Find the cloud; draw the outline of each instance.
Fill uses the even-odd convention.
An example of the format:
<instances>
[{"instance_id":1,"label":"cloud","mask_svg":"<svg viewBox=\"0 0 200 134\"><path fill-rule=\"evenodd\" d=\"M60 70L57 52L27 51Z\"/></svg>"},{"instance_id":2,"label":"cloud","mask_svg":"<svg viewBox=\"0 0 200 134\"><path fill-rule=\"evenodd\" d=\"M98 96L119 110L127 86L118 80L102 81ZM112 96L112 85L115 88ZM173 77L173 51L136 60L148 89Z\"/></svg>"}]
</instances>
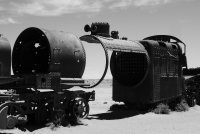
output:
<instances>
[{"instance_id":1,"label":"cloud","mask_svg":"<svg viewBox=\"0 0 200 134\"><path fill-rule=\"evenodd\" d=\"M59 15L81 12L99 12L102 7L102 2L97 0L29 0L29 2L19 3L12 1L11 4L16 12L20 14L26 14L38 16L61 16Z\"/></svg>"},{"instance_id":2,"label":"cloud","mask_svg":"<svg viewBox=\"0 0 200 134\"><path fill-rule=\"evenodd\" d=\"M114 9L112 8L126 7L135 6L135 7L152 5L156 5L165 4L171 2L172 0L16 0L0 0L0 5L7 7L7 8L3 10L7 10L9 12L14 13L18 15L25 15L23 14L38 16L59 16L65 14L79 13L83 12L88 13L96 13L101 11L105 8ZM173 0L175 1L177 1L178 0ZM1 6L0 9L1 11Z\"/></svg>"},{"instance_id":3,"label":"cloud","mask_svg":"<svg viewBox=\"0 0 200 134\"><path fill-rule=\"evenodd\" d=\"M0 18L0 24L17 24L18 22L12 18L8 17L9 18Z\"/></svg>"},{"instance_id":4,"label":"cloud","mask_svg":"<svg viewBox=\"0 0 200 134\"><path fill-rule=\"evenodd\" d=\"M1 24L7 22L14 24L16 24L16 21L12 18L16 18L24 15L41 16L59 16L67 14L86 13L97 13L103 11L106 9L110 10L111 9L125 8L126 9L132 7L138 7L157 6L175 2L180 1L178 2L183 2L196 1L194 0L0 0L0 18ZM7 16L7 18L4 17Z\"/></svg>"},{"instance_id":5,"label":"cloud","mask_svg":"<svg viewBox=\"0 0 200 134\"><path fill-rule=\"evenodd\" d=\"M153 6L157 5L166 4L172 2L172 0L136 0L134 3L135 6Z\"/></svg>"},{"instance_id":6,"label":"cloud","mask_svg":"<svg viewBox=\"0 0 200 134\"><path fill-rule=\"evenodd\" d=\"M123 8L131 6L139 7L148 6L156 6L169 3L173 1L171 0L120 0L117 2L113 3L110 7L111 9L116 8ZM175 1L177 0L173 0Z\"/></svg>"}]
</instances>

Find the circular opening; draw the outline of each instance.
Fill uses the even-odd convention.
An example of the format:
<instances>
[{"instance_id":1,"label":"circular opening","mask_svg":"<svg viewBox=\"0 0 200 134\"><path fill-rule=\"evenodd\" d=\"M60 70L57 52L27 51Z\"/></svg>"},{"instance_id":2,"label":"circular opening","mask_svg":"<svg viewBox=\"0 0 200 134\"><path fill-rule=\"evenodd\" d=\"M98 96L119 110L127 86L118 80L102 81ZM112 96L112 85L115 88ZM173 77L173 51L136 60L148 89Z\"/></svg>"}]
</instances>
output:
<instances>
[{"instance_id":1,"label":"circular opening","mask_svg":"<svg viewBox=\"0 0 200 134\"><path fill-rule=\"evenodd\" d=\"M83 36L80 38L85 49L86 55L86 64L85 71L82 78L87 79L87 80L90 85L89 87L94 87L98 85L104 78L106 74L108 65L108 54L103 45L98 39L92 36L86 36L88 35L84 36Z\"/></svg>"},{"instance_id":2,"label":"circular opening","mask_svg":"<svg viewBox=\"0 0 200 134\"><path fill-rule=\"evenodd\" d=\"M111 56L111 72L113 76L113 78L117 80L120 83L129 86L135 86L141 82L142 81L143 81L146 76L148 70L148 66L149 62L148 57L145 53L122 52L118 52L114 51Z\"/></svg>"},{"instance_id":3,"label":"circular opening","mask_svg":"<svg viewBox=\"0 0 200 134\"><path fill-rule=\"evenodd\" d=\"M48 69L50 60L50 48L48 40L45 35L40 29L34 28L28 28L21 33L17 39L14 45L12 57L13 61L12 60L13 70L14 74L22 74L41 73L48 73Z\"/></svg>"}]
</instances>

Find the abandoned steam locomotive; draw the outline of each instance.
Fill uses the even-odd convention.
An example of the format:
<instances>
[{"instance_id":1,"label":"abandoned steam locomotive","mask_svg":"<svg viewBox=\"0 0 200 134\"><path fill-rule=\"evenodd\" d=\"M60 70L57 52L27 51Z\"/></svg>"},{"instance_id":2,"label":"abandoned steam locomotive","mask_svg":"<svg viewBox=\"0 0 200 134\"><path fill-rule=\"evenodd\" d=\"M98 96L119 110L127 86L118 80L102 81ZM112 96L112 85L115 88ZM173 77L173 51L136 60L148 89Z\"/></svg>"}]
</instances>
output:
<instances>
[{"instance_id":1,"label":"abandoned steam locomotive","mask_svg":"<svg viewBox=\"0 0 200 134\"><path fill-rule=\"evenodd\" d=\"M183 95L184 84L184 80L182 72L183 67L187 67L186 57L185 55L186 47L184 43L175 37L164 35L152 36L139 41L131 41L126 38L119 39L118 32L114 31L110 32L110 27L108 23L92 23L92 26L86 25L85 32L91 32L91 35L85 35L79 38L69 33L53 31L35 28L28 28L21 33L15 42L12 54L12 67L14 75L11 75L11 48L7 39L1 36L0 39L0 89L8 91L0 94L0 115L1 123L0 128L13 128L14 126L23 122L32 121L38 123L42 123L50 120L54 117L62 115L67 115L79 118L85 118L89 113L89 107L88 102L94 100L95 96L94 91L90 92L86 92L82 90L76 91L67 90L75 86L79 86L83 88L91 88L97 86L105 78L109 63L108 50L112 51L110 62L110 66L113 77L113 100L123 102L127 104L139 104L141 105L179 98ZM104 73L97 83L91 85L81 78L84 72L86 62L86 56L83 44L85 42L94 45L101 45L105 53L106 61ZM181 44L185 48L182 52Z\"/></svg>"},{"instance_id":2,"label":"abandoned steam locomotive","mask_svg":"<svg viewBox=\"0 0 200 134\"><path fill-rule=\"evenodd\" d=\"M125 38L119 39L118 32L113 30L110 37L109 32L109 26L104 24L98 24L98 26L92 23L91 27L87 25L85 27L85 31L91 31L91 35L82 36L80 39L83 41L86 41L90 43L101 43L105 50L113 50L110 61L110 67L113 78L113 101L123 102L128 105L142 105L164 101L168 100L172 100L177 98L182 97L184 86L184 80L182 70L183 68L187 68L187 63L185 53L186 49L186 45L182 41L175 37L166 35L159 35L148 37L142 40L136 41L130 41ZM184 50L181 49L183 45Z\"/></svg>"}]
</instances>

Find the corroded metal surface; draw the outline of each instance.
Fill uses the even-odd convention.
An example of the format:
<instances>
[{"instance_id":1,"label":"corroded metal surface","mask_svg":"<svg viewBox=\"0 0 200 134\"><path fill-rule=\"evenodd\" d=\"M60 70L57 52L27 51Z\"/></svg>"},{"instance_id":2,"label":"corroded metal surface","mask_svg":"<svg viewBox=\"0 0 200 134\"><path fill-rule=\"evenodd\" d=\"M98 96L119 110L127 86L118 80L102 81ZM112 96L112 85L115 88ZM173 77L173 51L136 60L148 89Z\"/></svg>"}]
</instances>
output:
<instances>
[{"instance_id":1,"label":"corroded metal surface","mask_svg":"<svg viewBox=\"0 0 200 134\"><path fill-rule=\"evenodd\" d=\"M25 30L19 35L14 45L12 58L13 60L13 70L14 74L32 74L39 73L60 72L62 75L62 77L80 78L84 72L85 66L85 52L83 47L81 43L78 38L74 35L70 33L46 30L32 27Z\"/></svg>"},{"instance_id":2,"label":"corroded metal surface","mask_svg":"<svg viewBox=\"0 0 200 134\"><path fill-rule=\"evenodd\" d=\"M104 37L100 36L88 35L86 35L79 38L83 41L85 41L89 43L99 43L99 42L103 44L106 48L106 49L114 51L132 52L144 53L148 53L147 52L144 48L140 43L136 41L124 40L109 38Z\"/></svg>"}]
</instances>

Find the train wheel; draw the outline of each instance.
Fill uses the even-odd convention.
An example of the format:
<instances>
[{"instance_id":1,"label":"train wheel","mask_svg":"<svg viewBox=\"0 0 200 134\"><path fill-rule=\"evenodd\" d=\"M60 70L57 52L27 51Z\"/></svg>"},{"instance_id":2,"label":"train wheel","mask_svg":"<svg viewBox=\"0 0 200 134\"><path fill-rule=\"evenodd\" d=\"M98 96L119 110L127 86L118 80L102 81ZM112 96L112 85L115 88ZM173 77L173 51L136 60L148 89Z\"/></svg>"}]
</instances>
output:
<instances>
[{"instance_id":1,"label":"train wheel","mask_svg":"<svg viewBox=\"0 0 200 134\"><path fill-rule=\"evenodd\" d=\"M6 128L11 129L15 127L20 121L22 119L25 123L27 120L27 118L22 118L24 117L20 115L24 112L23 111L16 103L12 102L7 102L5 103L4 103L0 105L0 109L5 108L3 107L8 107L7 114L7 119Z\"/></svg>"},{"instance_id":2,"label":"train wheel","mask_svg":"<svg viewBox=\"0 0 200 134\"><path fill-rule=\"evenodd\" d=\"M18 106L14 104L10 104L12 105L9 105L8 109L7 118L7 128L11 129L15 127L18 122L18 117L20 117L21 112L22 114L22 109Z\"/></svg>"},{"instance_id":3,"label":"train wheel","mask_svg":"<svg viewBox=\"0 0 200 134\"><path fill-rule=\"evenodd\" d=\"M192 98L194 97L190 98L188 101L188 105L191 107L195 106L197 102L196 98Z\"/></svg>"},{"instance_id":4,"label":"train wheel","mask_svg":"<svg viewBox=\"0 0 200 134\"><path fill-rule=\"evenodd\" d=\"M7 116L8 106L3 106L5 107L0 107L0 121L1 121L0 125L0 129L6 129L7 125Z\"/></svg>"},{"instance_id":5,"label":"train wheel","mask_svg":"<svg viewBox=\"0 0 200 134\"><path fill-rule=\"evenodd\" d=\"M86 100L80 97L78 97L76 98L72 101L71 108L71 112L72 116L76 117L77 118L86 118L88 116L89 112L89 107L88 102L84 101Z\"/></svg>"}]
</instances>

